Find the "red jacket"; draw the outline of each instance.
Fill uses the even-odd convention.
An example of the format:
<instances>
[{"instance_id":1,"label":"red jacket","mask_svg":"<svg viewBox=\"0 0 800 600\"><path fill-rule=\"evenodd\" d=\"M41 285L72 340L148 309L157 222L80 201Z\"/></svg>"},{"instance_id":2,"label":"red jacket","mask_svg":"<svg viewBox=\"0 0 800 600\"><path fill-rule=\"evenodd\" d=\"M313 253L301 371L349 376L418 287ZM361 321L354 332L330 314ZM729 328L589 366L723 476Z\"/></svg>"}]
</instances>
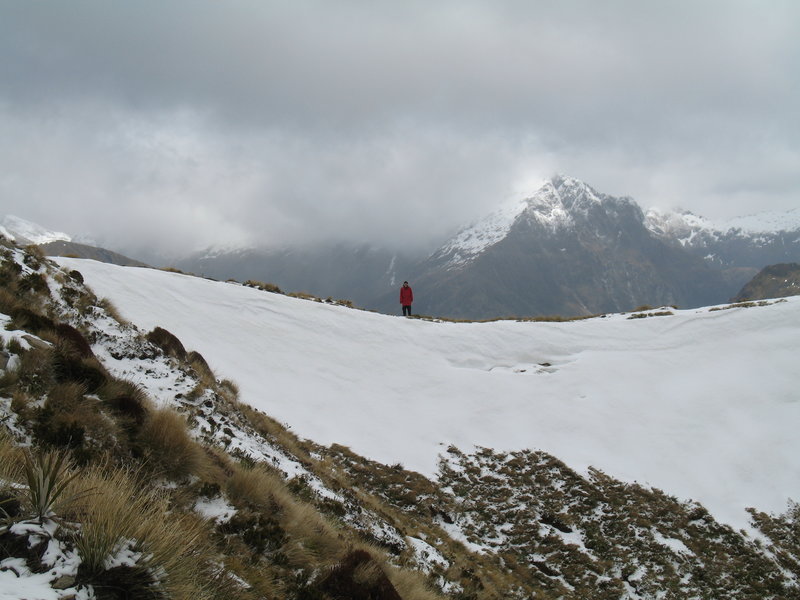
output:
<instances>
[{"instance_id":1,"label":"red jacket","mask_svg":"<svg viewBox=\"0 0 800 600\"><path fill-rule=\"evenodd\" d=\"M413 302L413 293L411 287L402 286L400 289L400 301L401 305L406 306L411 306Z\"/></svg>"}]
</instances>

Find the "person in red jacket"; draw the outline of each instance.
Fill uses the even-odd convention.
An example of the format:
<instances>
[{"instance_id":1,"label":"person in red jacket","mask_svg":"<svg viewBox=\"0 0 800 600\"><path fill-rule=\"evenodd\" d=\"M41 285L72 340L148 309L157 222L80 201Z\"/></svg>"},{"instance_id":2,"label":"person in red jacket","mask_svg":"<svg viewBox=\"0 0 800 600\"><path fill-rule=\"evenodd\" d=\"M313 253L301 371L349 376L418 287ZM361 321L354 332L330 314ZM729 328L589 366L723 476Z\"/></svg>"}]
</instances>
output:
<instances>
[{"instance_id":1,"label":"person in red jacket","mask_svg":"<svg viewBox=\"0 0 800 600\"><path fill-rule=\"evenodd\" d=\"M413 300L413 294L412 290L407 281L405 281L402 286L400 290L400 303L402 306L403 316L411 316L411 307Z\"/></svg>"}]
</instances>

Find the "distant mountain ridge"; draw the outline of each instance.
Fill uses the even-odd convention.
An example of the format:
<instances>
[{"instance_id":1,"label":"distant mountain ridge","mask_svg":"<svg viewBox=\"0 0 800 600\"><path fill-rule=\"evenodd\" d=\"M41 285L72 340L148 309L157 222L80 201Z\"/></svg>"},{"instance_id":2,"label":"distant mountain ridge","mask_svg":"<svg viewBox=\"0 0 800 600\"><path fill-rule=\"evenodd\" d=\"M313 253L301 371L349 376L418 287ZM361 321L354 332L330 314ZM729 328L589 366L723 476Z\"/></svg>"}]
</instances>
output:
<instances>
[{"instance_id":1,"label":"distant mountain ridge","mask_svg":"<svg viewBox=\"0 0 800 600\"><path fill-rule=\"evenodd\" d=\"M102 262L124 266L149 267L146 263L107 249L70 241L57 240L39 245L47 256L65 256L76 257L95 260Z\"/></svg>"},{"instance_id":2,"label":"distant mountain ridge","mask_svg":"<svg viewBox=\"0 0 800 600\"><path fill-rule=\"evenodd\" d=\"M800 209L751 215L717 223L685 211L643 210L633 198L609 196L574 178L558 174L530 196L504 205L484 218L461 229L430 254L399 253L379 245L350 242L303 244L281 248L210 248L173 262L178 269L218 279L255 280L271 283L286 291L307 292L323 298L347 299L366 309L399 314L397 291L401 282L408 279L415 291L414 313L456 318L485 319L505 316L582 315L629 310L645 304L693 307L727 302L766 265L800 262ZM46 252L77 255L118 264L142 264L123 256L74 247L66 234L38 232L39 238L47 240Z\"/></svg>"},{"instance_id":3,"label":"distant mountain ridge","mask_svg":"<svg viewBox=\"0 0 800 600\"><path fill-rule=\"evenodd\" d=\"M0 234L10 240L22 245L39 245L47 256L70 256L91 259L123 266L134 266L147 267L145 263L128 257L116 252L95 246L91 244L74 241L72 237L66 233L53 231L27 220L11 215L5 215L0 223Z\"/></svg>"},{"instance_id":4,"label":"distant mountain ridge","mask_svg":"<svg viewBox=\"0 0 800 600\"><path fill-rule=\"evenodd\" d=\"M556 175L533 195L503 214L505 222L493 216L461 231L417 267L415 275L416 285L425 289L423 312L451 317L477 319L501 316L580 315L629 310L641 304L695 306L715 302L716 290L725 284L722 275L680 247L654 235L645 226L644 212L630 197L613 197L599 192L577 179Z\"/></svg>"},{"instance_id":5,"label":"distant mountain ridge","mask_svg":"<svg viewBox=\"0 0 800 600\"><path fill-rule=\"evenodd\" d=\"M758 270L766 265L797 260L800 255L800 208L782 212L767 212L733 219L720 223L713 222L688 212L676 212L666 213L654 210L649 211L646 216L646 226L657 236L680 243L688 251L719 267L746 267Z\"/></svg>"}]
</instances>

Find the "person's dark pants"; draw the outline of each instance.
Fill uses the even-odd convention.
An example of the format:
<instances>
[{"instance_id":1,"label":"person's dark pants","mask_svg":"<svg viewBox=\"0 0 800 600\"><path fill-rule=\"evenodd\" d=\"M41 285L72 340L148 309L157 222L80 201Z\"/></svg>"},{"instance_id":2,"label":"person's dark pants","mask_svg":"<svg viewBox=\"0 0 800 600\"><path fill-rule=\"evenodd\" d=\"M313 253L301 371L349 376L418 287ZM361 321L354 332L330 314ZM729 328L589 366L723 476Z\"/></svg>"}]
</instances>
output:
<instances>
[{"instance_id":1,"label":"person's dark pants","mask_svg":"<svg viewBox=\"0 0 800 600\"><path fill-rule=\"evenodd\" d=\"M404 305L402 306L403 316L411 316L411 305Z\"/></svg>"}]
</instances>

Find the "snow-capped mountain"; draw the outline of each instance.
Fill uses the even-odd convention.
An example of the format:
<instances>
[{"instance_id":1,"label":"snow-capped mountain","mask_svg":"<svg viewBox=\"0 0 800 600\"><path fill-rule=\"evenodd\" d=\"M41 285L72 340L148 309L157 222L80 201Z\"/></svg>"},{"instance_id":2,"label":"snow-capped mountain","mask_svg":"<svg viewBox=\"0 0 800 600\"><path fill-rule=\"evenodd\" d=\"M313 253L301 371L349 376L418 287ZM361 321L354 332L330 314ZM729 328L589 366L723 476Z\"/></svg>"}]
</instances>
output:
<instances>
[{"instance_id":1,"label":"snow-capped mountain","mask_svg":"<svg viewBox=\"0 0 800 600\"><path fill-rule=\"evenodd\" d=\"M5 215L0 223L0 234L7 238L20 244L36 244L38 245L56 241L72 241L72 239L67 233L52 231L30 221L11 215Z\"/></svg>"},{"instance_id":2,"label":"snow-capped mountain","mask_svg":"<svg viewBox=\"0 0 800 600\"><path fill-rule=\"evenodd\" d=\"M627 207L636 206L630 198L615 198L599 193L589 186L573 178L559 175L544 183L533 196L507 205L483 219L463 229L433 254L434 260L444 259L450 269L465 264L505 238L517 221L522 218L536 223L551 233L580 226L588 221L600 211L618 205Z\"/></svg>"},{"instance_id":3,"label":"snow-capped mountain","mask_svg":"<svg viewBox=\"0 0 800 600\"><path fill-rule=\"evenodd\" d=\"M399 254L388 248L355 242L291 246L286 248L213 248L170 263L179 269L220 279L253 280L276 285L284 290L353 301L358 306L389 313L398 313L397 288L401 281L410 280L416 292L415 313L458 318L494 318L499 316L582 315L632 309L643 304L692 307L729 301L764 266L800 261L800 209L779 213L764 213L717 223L687 212L643 211L631 197L611 197L572 177L557 175L528 197L504 205L481 220L460 230L430 255ZM12 236L47 241L61 235L8 216L3 224ZM133 260L89 252L67 241L49 242L44 251L53 254L73 254L121 264L135 264Z\"/></svg>"},{"instance_id":4,"label":"snow-capped mountain","mask_svg":"<svg viewBox=\"0 0 800 600\"><path fill-rule=\"evenodd\" d=\"M787 211L769 211L718 222L712 221L685 211L667 212L656 210L648 211L645 222L648 229L659 237L678 243L695 256L700 256L710 264L723 268L748 268L751 275L766 265L800 260L800 208Z\"/></svg>"},{"instance_id":5,"label":"snow-capped mountain","mask_svg":"<svg viewBox=\"0 0 800 600\"><path fill-rule=\"evenodd\" d=\"M726 300L738 291L742 282L726 288L724 277L699 258L653 233L645 227L645 216L638 204L630 198L609 196L574 178L558 175L544 184L535 194L461 231L418 266L415 278L422 313L462 318L490 318L499 316L582 315L628 310L644 304L698 306Z\"/></svg>"},{"instance_id":6,"label":"snow-capped mountain","mask_svg":"<svg viewBox=\"0 0 800 600\"><path fill-rule=\"evenodd\" d=\"M421 313L466 318L490 318L502 315L530 316L548 314L581 315L632 309L638 306L672 304L690 307L729 301L764 265L800 261L800 210L743 217L717 224L691 213L650 211L645 213L631 197L611 197L572 177L560 175L548 180L532 196L505 206L476 223L464 228L419 265L414 272ZM394 294L386 293L380 308L391 311Z\"/></svg>"},{"instance_id":7,"label":"snow-capped mountain","mask_svg":"<svg viewBox=\"0 0 800 600\"><path fill-rule=\"evenodd\" d=\"M610 197L575 178L561 175L545 182L533 195L503 205L477 222L465 227L428 256L398 255L388 249L354 243L271 249L214 249L177 262L179 269L222 279L257 280L272 283L283 289L352 300L360 306L389 313L398 312L397 282L409 279L417 292L414 310L421 314L471 318L492 318L505 315L584 314L630 309L643 304L672 304L697 306L728 301L765 265L800 260L800 235L770 232L791 228L800 218L795 214L760 215L720 225L687 213L644 212L630 197Z\"/></svg>"},{"instance_id":8,"label":"snow-capped mountain","mask_svg":"<svg viewBox=\"0 0 800 600\"><path fill-rule=\"evenodd\" d=\"M674 238L686 245L691 245L695 236L704 234L718 238L725 235L754 236L759 234L767 235L800 230L800 209L793 209L786 211L769 211L738 217L723 221L713 221L686 211L664 211L657 209L650 209L646 215L646 226L655 233Z\"/></svg>"}]
</instances>

